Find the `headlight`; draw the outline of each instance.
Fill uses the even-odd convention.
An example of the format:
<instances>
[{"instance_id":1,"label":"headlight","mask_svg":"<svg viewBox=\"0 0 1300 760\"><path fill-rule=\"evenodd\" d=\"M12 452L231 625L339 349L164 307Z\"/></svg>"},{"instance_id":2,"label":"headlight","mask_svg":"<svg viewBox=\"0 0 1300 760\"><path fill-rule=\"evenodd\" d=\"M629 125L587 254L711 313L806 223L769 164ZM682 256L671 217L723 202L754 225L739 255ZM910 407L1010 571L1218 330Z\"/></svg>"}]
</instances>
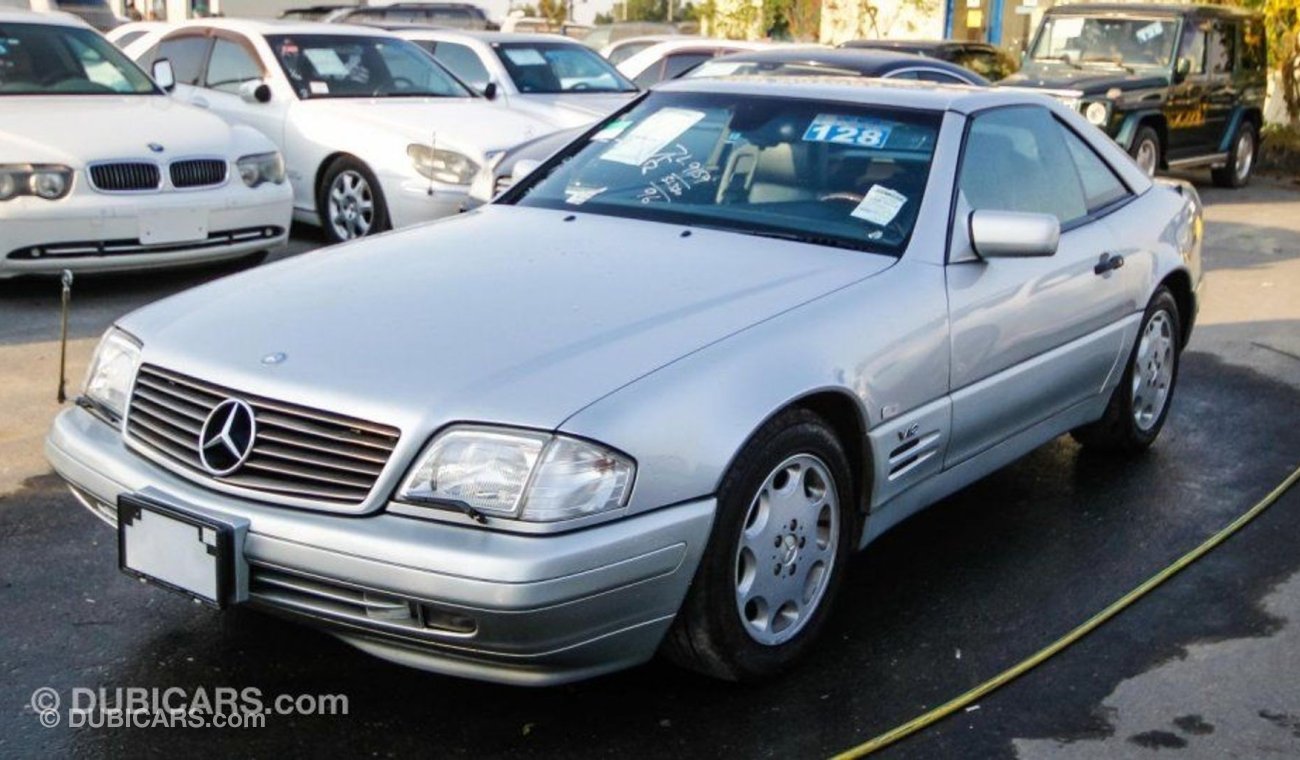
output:
<instances>
[{"instance_id":1,"label":"headlight","mask_svg":"<svg viewBox=\"0 0 1300 760\"><path fill-rule=\"evenodd\" d=\"M1110 108L1108 103L1101 101L1094 101L1087 104L1083 110L1083 114L1088 122L1099 127L1105 126L1109 120Z\"/></svg>"},{"instance_id":2,"label":"headlight","mask_svg":"<svg viewBox=\"0 0 1300 760\"><path fill-rule=\"evenodd\" d=\"M599 513L624 506L631 489L636 465L628 457L596 444L573 438L537 432L462 425L443 432L430 443L398 491L397 500L418 504L443 504L462 509L472 516L491 515L533 522L554 522Z\"/></svg>"},{"instance_id":3,"label":"headlight","mask_svg":"<svg viewBox=\"0 0 1300 760\"><path fill-rule=\"evenodd\" d=\"M279 185L285 181L285 168L282 156L279 152L271 152L241 157L236 163L240 175L247 187L254 188L268 182Z\"/></svg>"},{"instance_id":4,"label":"headlight","mask_svg":"<svg viewBox=\"0 0 1300 760\"><path fill-rule=\"evenodd\" d=\"M434 148L428 145L418 144L410 144L407 150L415 169L421 176L448 184L467 185L471 183L479 169L479 165L463 154L453 151Z\"/></svg>"},{"instance_id":5,"label":"headlight","mask_svg":"<svg viewBox=\"0 0 1300 760\"><path fill-rule=\"evenodd\" d=\"M141 344L126 333L116 328L109 328L98 345L92 358L83 393L93 404L95 408L108 414L112 421L120 420L124 416L130 391L140 360Z\"/></svg>"},{"instance_id":6,"label":"headlight","mask_svg":"<svg viewBox=\"0 0 1300 760\"><path fill-rule=\"evenodd\" d=\"M57 200L66 196L72 188L73 172L71 168L63 165L29 164L0 164L0 201L6 201L21 195L35 196L48 200Z\"/></svg>"}]
</instances>

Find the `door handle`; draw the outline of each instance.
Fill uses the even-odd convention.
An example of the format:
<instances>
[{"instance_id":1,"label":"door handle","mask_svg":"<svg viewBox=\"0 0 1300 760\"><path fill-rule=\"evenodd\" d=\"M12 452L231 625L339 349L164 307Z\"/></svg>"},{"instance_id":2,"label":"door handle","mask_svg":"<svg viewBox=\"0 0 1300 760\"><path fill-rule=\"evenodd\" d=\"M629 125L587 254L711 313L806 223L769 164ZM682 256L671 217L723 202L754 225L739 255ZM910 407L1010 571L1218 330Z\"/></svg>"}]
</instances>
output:
<instances>
[{"instance_id":1,"label":"door handle","mask_svg":"<svg viewBox=\"0 0 1300 760\"><path fill-rule=\"evenodd\" d=\"M1121 268L1124 264L1124 259L1122 255L1109 253L1102 253L1098 262L1094 267L1094 273L1098 275L1103 275L1107 272Z\"/></svg>"}]
</instances>

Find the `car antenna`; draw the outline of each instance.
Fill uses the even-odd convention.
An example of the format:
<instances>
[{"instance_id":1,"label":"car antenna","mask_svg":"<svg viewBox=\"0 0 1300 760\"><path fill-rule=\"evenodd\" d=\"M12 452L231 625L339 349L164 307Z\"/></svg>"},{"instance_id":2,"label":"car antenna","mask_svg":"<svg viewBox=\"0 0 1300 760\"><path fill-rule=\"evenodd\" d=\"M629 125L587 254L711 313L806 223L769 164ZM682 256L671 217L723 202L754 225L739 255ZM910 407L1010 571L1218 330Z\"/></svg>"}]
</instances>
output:
<instances>
[{"instance_id":1,"label":"car antenna","mask_svg":"<svg viewBox=\"0 0 1300 760\"><path fill-rule=\"evenodd\" d=\"M61 276L61 328L59 374L57 394L57 402L62 405L67 399L66 390L66 361L71 290L74 278L73 273L67 269L63 269Z\"/></svg>"},{"instance_id":2,"label":"car antenna","mask_svg":"<svg viewBox=\"0 0 1300 760\"><path fill-rule=\"evenodd\" d=\"M427 194L429 197L433 197L435 193L432 164L437 151L436 144L436 138L437 134L436 129L432 132L431 143L430 165L429 176L429 184Z\"/></svg>"}]
</instances>

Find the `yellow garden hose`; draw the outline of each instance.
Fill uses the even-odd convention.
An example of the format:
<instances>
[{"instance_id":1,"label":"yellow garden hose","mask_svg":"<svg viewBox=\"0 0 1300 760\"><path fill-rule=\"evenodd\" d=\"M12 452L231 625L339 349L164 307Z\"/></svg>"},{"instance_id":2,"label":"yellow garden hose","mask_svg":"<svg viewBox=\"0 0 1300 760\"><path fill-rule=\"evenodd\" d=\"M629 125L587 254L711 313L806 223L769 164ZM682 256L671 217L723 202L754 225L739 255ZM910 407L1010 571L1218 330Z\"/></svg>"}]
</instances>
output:
<instances>
[{"instance_id":1,"label":"yellow garden hose","mask_svg":"<svg viewBox=\"0 0 1300 760\"><path fill-rule=\"evenodd\" d=\"M961 695L909 721L836 755L835 760L863 757L893 744L976 702L983 697L1014 680L1072 645L1169 579L1207 554L1261 514L1300 479L1300 468L1297 468L1283 481L1246 512L1211 537L1062 637L1026 659Z\"/></svg>"}]
</instances>

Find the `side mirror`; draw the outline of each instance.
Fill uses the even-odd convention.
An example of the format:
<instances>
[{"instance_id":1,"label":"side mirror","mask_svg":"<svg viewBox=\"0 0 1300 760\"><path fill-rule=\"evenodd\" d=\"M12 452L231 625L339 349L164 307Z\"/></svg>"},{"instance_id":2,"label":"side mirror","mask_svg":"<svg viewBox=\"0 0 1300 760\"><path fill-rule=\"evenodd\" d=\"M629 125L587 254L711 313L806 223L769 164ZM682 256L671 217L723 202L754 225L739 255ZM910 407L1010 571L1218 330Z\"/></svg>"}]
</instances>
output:
<instances>
[{"instance_id":1,"label":"side mirror","mask_svg":"<svg viewBox=\"0 0 1300 760\"><path fill-rule=\"evenodd\" d=\"M498 87L495 81L488 81L482 90L482 96L488 100L494 100L498 94Z\"/></svg>"},{"instance_id":2,"label":"side mirror","mask_svg":"<svg viewBox=\"0 0 1300 760\"><path fill-rule=\"evenodd\" d=\"M266 103L270 102L272 95L271 88L264 82L256 80L251 80L241 84L239 90L239 94L242 100L249 103Z\"/></svg>"},{"instance_id":3,"label":"side mirror","mask_svg":"<svg viewBox=\"0 0 1300 760\"><path fill-rule=\"evenodd\" d=\"M176 85L174 71L171 63L169 59L164 58L155 61L152 65L152 77L157 85L166 92L172 92Z\"/></svg>"},{"instance_id":4,"label":"side mirror","mask_svg":"<svg viewBox=\"0 0 1300 760\"><path fill-rule=\"evenodd\" d=\"M511 184L513 185L526 177L542 165L542 161L531 159L520 159L514 163L511 175Z\"/></svg>"},{"instance_id":5,"label":"side mirror","mask_svg":"<svg viewBox=\"0 0 1300 760\"><path fill-rule=\"evenodd\" d=\"M1190 73L1192 68L1192 62L1190 58L1186 57L1179 57L1176 62L1174 72L1174 79L1175 83L1180 83L1185 80Z\"/></svg>"},{"instance_id":6,"label":"side mirror","mask_svg":"<svg viewBox=\"0 0 1300 760\"><path fill-rule=\"evenodd\" d=\"M977 254L983 258L1017 258L1051 256L1057 251L1060 235L1060 224L1055 215L989 210L976 210L969 215L969 227L971 244Z\"/></svg>"}]
</instances>

